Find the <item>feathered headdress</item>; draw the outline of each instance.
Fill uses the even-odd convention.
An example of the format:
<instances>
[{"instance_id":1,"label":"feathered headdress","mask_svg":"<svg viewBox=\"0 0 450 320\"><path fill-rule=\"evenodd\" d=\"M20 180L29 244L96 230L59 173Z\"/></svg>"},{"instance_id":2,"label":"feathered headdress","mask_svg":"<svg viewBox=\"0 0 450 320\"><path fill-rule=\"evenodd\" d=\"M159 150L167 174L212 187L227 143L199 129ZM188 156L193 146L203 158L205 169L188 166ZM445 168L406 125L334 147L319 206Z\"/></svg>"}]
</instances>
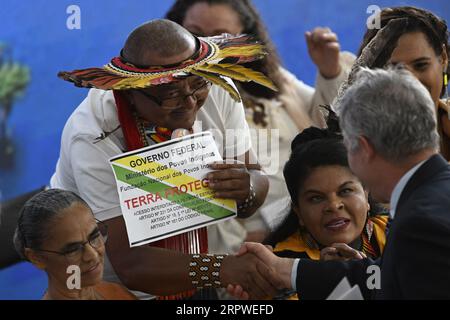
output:
<instances>
[{"instance_id":1,"label":"feathered headdress","mask_svg":"<svg viewBox=\"0 0 450 320\"><path fill-rule=\"evenodd\" d=\"M206 38L196 37L198 51L192 57L176 65L140 67L128 63L121 56L113 58L110 63L101 68L91 68L69 72L59 72L57 76L80 87L95 88L106 90L116 90L139 89L173 82L188 75L197 75L225 89L235 101L240 101L240 96L236 89L223 78L226 77L243 82L253 81L273 90L277 90L274 84L264 74L245 67L240 64L260 59L265 56L264 46L254 40L249 35L232 36L228 34Z\"/></svg>"}]
</instances>

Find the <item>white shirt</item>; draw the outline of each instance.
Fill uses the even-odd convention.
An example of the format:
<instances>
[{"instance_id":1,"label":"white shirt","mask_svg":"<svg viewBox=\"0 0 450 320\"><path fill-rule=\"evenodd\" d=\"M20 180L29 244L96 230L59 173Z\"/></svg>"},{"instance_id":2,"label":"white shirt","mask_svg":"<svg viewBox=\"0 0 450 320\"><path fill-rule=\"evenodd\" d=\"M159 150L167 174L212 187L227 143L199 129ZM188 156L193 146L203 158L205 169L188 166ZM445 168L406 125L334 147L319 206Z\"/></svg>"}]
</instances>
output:
<instances>
[{"instance_id":1,"label":"white shirt","mask_svg":"<svg viewBox=\"0 0 450 320\"><path fill-rule=\"evenodd\" d=\"M121 129L117 129L119 122L114 97L112 91L91 89L84 101L80 104L67 121L62 134L60 156L56 166L56 170L50 181L51 188L59 188L75 192L83 198L90 206L96 218L100 220L108 220L121 215L120 203L113 172L109 163L109 159L126 151L124 135ZM239 156L250 150L251 144L250 135L244 112L243 105L234 101L225 90L217 86L212 86L207 99L197 114L196 121L193 127L194 132L209 130L213 132L214 138L220 152L229 154L234 150L240 151ZM246 235L246 231L238 221L232 219L208 227L208 244L210 252L227 253L238 249ZM108 281L120 282L109 261L105 258L105 266L104 279ZM232 139L226 129L237 129L239 136ZM104 139L95 141L103 132L113 132Z\"/></svg>"},{"instance_id":2,"label":"white shirt","mask_svg":"<svg viewBox=\"0 0 450 320\"><path fill-rule=\"evenodd\" d=\"M408 182L414 174L422 165L426 160L424 160L412 168L402 176L402 177L397 183L392 192L390 202L390 216L392 220L395 216L396 210L401 194L403 191Z\"/></svg>"},{"instance_id":3,"label":"white shirt","mask_svg":"<svg viewBox=\"0 0 450 320\"><path fill-rule=\"evenodd\" d=\"M62 136L60 155L55 172L51 179L50 184L52 188L60 188L72 191L80 195L91 207L98 220L107 220L121 215L120 204L113 172L109 163L109 159L126 151L125 140L121 128L114 131L119 125L116 106L112 91L105 91L91 88L87 97L72 114L65 125ZM251 148L250 136L242 104L235 102L221 87L213 86L203 107L198 111L194 131L212 131L220 152L229 154L234 150L240 150L242 155ZM228 129L237 129L240 135L238 139L225 139ZM114 132L104 139L99 141L95 141L103 132Z\"/></svg>"}]
</instances>

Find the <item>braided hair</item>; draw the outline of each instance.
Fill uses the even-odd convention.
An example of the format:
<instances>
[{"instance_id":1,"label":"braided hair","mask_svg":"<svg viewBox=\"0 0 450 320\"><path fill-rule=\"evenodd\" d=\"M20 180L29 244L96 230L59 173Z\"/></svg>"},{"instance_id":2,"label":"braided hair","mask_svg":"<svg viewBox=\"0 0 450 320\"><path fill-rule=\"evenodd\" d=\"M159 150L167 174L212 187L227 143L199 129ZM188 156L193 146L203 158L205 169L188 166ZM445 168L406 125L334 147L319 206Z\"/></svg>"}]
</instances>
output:
<instances>
[{"instance_id":1,"label":"braided hair","mask_svg":"<svg viewBox=\"0 0 450 320\"><path fill-rule=\"evenodd\" d=\"M28 259L25 255L25 248L39 249L46 238L48 234L48 226L58 214L75 203L79 203L89 208L88 204L81 198L73 192L57 189L48 189L37 194L27 201L21 210L13 239L15 248L18 253L23 259Z\"/></svg>"},{"instance_id":2,"label":"braided hair","mask_svg":"<svg viewBox=\"0 0 450 320\"><path fill-rule=\"evenodd\" d=\"M404 33L420 32L424 33L428 42L435 52L437 56L441 55L445 47L448 56L450 57L449 38L449 34L446 21L438 17L429 11L411 6L386 8L381 11L380 22L380 27L383 28L392 20L399 19L407 19L408 24L402 28L395 30L396 34L391 42L387 44L383 51L370 68L383 68L389 60L396 46L398 40ZM376 35L380 29L375 28L373 29L367 29L357 55L360 56L363 50ZM450 66L447 66L447 73L450 73ZM444 87L442 93L444 93Z\"/></svg>"}]
</instances>

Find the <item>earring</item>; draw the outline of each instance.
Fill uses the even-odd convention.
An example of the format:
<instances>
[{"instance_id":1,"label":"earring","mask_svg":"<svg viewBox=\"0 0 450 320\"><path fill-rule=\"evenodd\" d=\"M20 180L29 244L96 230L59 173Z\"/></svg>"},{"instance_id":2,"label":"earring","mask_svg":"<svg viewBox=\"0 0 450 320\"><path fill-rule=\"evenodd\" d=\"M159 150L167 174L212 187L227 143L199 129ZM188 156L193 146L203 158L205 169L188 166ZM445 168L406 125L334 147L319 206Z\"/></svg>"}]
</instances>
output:
<instances>
[{"instance_id":1,"label":"earring","mask_svg":"<svg viewBox=\"0 0 450 320\"><path fill-rule=\"evenodd\" d=\"M447 105L449 105L450 99L448 91L448 75L445 71L444 74L444 80L445 94L444 98L446 102Z\"/></svg>"}]
</instances>

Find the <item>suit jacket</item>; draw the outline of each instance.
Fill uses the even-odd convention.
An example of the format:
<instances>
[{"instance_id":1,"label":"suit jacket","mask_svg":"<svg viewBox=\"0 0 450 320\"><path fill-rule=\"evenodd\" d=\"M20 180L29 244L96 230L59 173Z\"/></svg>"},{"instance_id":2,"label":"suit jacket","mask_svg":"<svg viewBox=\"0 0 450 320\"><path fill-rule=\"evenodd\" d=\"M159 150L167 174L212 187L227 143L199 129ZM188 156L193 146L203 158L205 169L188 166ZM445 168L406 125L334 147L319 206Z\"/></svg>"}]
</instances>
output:
<instances>
[{"instance_id":1,"label":"suit jacket","mask_svg":"<svg viewBox=\"0 0 450 320\"><path fill-rule=\"evenodd\" d=\"M366 259L347 261L334 261L324 262L301 259L298 266L296 283L299 296L303 299L324 299L328 296L343 277L347 277L352 285L358 284L365 299L450 299L450 166L442 156L434 155L423 164L414 174L408 182L400 196L395 215L390 227L385 249L383 255L377 260ZM369 289L366 282L373 283L373 271L368 272L367 268L371 265L379 265L381 272L381 289Z\"/></svg>"}]
</instances>

